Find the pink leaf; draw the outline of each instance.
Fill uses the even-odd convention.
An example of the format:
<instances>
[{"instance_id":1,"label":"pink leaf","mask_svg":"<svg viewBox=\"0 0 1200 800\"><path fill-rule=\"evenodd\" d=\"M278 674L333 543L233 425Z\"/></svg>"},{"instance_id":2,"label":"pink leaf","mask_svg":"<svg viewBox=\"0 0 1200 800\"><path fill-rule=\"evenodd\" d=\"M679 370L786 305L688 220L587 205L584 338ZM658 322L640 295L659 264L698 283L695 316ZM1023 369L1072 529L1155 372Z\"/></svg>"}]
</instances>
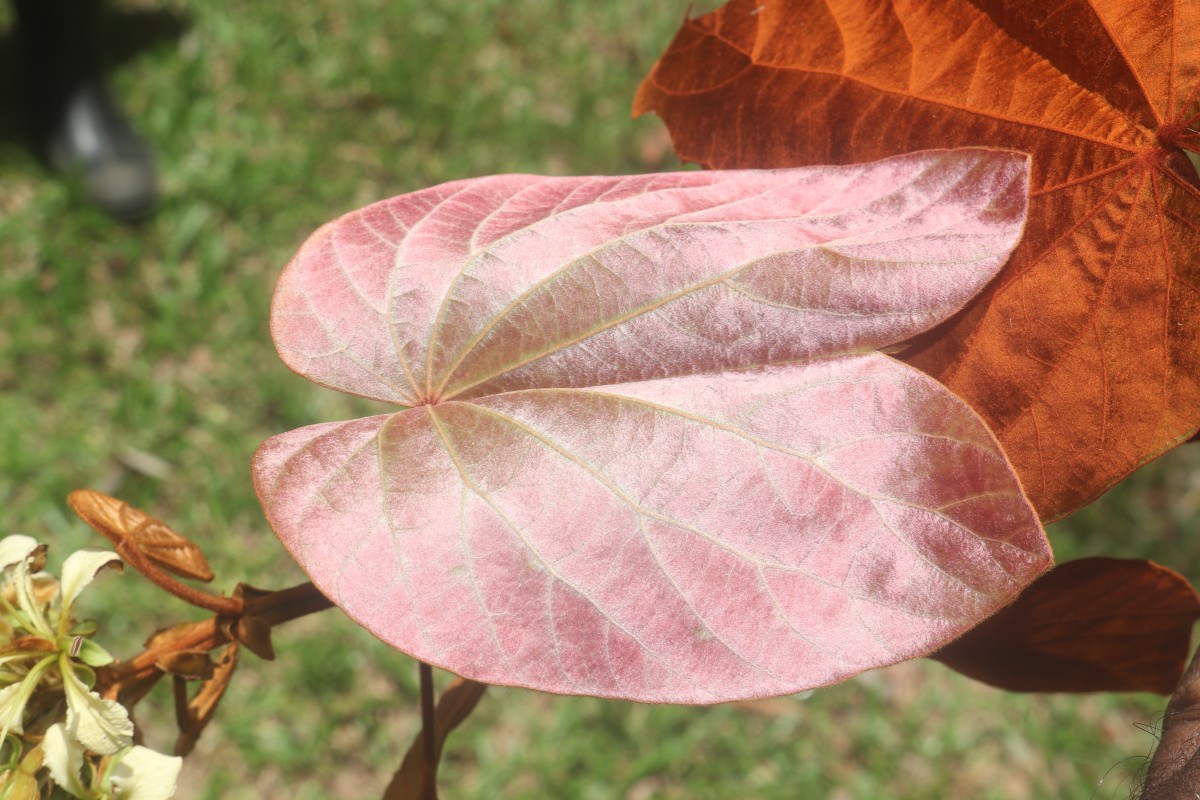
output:
<instances>
[{"instance_id":1,"label":"pink leaf","mask_svg":"<svg viewBox=\"0 0 1200 800\"><path fill-rule=\"evenodd\" d=\"M288 266L277 289L272 328L281 356L293 369L325 385L413 408L362 420L312 426L268 439L254 459L255 484L272 526L318 587L362 625L404 652L477 681L646 701L701 703L797 692L935 650L1004 605L1051 563L1045 536L994 437L971 410L931 378L873 351L920 333L956 312L996 274L1020 236L1026 205L1027 161L1007 151L965 150L913 154L868 165L772 171L694 172L614 178L489 177L452 183L375 204L321 228Z\"/></svg>"}]
</instances>

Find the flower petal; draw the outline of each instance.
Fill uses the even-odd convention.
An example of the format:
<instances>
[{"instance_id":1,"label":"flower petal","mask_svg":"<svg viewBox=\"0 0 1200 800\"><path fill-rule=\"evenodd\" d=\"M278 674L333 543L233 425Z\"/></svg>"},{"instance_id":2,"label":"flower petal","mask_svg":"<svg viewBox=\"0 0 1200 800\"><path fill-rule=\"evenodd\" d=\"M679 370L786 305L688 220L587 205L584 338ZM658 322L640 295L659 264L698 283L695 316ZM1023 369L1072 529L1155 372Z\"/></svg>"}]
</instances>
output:
<instances>
[{"instance_id":1,"label":"flower petal","mask_svg":"<svg viewBox=\"0 0 1200 800\"><path fill-rule=\"evenodd\" d=\"M41 606L50 605L59 594L60 586L58 579L49 573L39 572L29 576L31 593L34 602Z\"/></svg>"},{"instance_id":2,"label":"flower petal","mask_svg":"<svg viewBox=\"0 0 1200 800\"><path fill-rule=\"evenodd\" d=\"M39 547L38 542L31 537L22 535L11 535L0 540L0 570L5 570L23 561Z\"/></svg>"},{"instance_id":3,"label":"flower petal","mask_svg":"<svg viewBox=\"0 0 1200 800\"><path fill-rule=\"evenodd\" d=\"M23 732L22 720L29 693L22 691L26 683L22 682L9 685L0 690L0 735L0 742L8 732L19 733Z\"/></svg>"},{"instance_id":4,"label":"flower petal","mask_svg":"<svg viewBox=\"0 0 1200 800\"><path fill-rule=\"evenodd\" d=\"M120 564L121 560L117 554L110 551L93 549L84 549L71 554L64 562L62 569L62 603L63 615L67 616L78 594L93 580L100 570L113 563Z\"/></svg>"},{"instance_id":5,"label":"flower petal","mask_svg":"<svg viewBox=\"0 0 1200 800\"><path fill-rule=\"evenodd\" d=\"M182 758L177 756L167 756L142 746L134 746L114 767L111 780L115 800L167 800L175 795L177 779L182 767Z\"/></svg>"},{"instance_id":6,"label":"flower petal","mask_svg":"<svg viewBox=\"0 0 1200 800\"><path fill-rule=\"evenodd\" d=\"M87 798L88 794L80 779L84 754L83 750L75 740L68 735L64 726L60 723L54 723L45 733L42 745L44 756L44 765L49 771L51 778L57 786L77 798Z\"/></svg>"},{"instance_id":7,"label":"flower petal","mask_svg":"<svg viewBox=\"0 0 1200 800\"><path fill-rule=\"evenodd\" d=\"M10 770L0 774L0 795L7 800L40 800L40 794L37 781L32 774L21 770Z\"/></svg>"},{"instance_id":8,"label":"flower petal","mask_svg":"<svg viewBox=\"0 0 1200 800\"><path fill-rule=\"evenodd\" d=\"M0 742L2 742L9 732L23 733L22 719L25 708L43 674L54 659L50 657L44 659L33 667L20 681L9 685L0 690Z\"/></svg>"},{"instance_id":9,"label":"flower petal","mask_svg":"<svg viewBox=\"0 0 1200 800\"><path fill-rule=\"evenodd\" d=\"M67 731L88 750L103 755L112 755L131 744L134 726L125 708L115 701L103 699L97 693L88 691L87 687L74 673L70 659L64 654L60 661L68 705L67 718Z\"/></svg>"},{"instance_id":10,"label":"flower petal","mask_svg":"<svg viewBox=\"0 0 1200 800\"><path fill-rule=\"evenodd\" d=\"M21 613L17 617L30 633L49 639L55 638L42 609L46 604L40 599L45 596L44 588L40 592L29 572L30 565L29 561L20 561L15 566L9 584Z\"/></svg>"}]
</instances>

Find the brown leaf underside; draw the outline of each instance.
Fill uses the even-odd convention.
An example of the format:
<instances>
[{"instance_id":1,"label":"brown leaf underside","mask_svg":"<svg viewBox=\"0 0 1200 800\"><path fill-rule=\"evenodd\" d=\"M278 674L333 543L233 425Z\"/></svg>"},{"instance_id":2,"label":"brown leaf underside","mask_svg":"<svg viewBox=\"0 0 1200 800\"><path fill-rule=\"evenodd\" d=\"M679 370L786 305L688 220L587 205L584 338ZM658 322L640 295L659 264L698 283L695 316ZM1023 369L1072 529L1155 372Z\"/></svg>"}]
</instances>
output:
<instances>
[{"instance_id":1,"label":"brown leaf underside","mask_svg":"<svg viewBox=\"0 0 1200 800\"><path fill-rule=\"evenodd\" d=\"M434 765L440 762L445 743L450 733L464 721L474 709L487 689L487 685L459 677L445 691L438 702L435 713L435 744ZM428 774L426 766L428 762L424 754L424 736L419 732L384 794L384 800L422 800L429 796L437 796L433 786L436 782L436 774Z\"/></svg>"},{"instance_id":2,"label":"brown leaf underside","mask_svg":"<svg viewBox=\"0 0 1200 800\"><path fill-rule=\"evenodd\" d=\"M1167 695L1175 689L1186 662L1192 625L1200 615L1200 599L1187 581L1177 573L1148 561L1093 557L1066 562L1032 583L1015 602L932 657L974 679L1011 691L1149 691Z\"/></svg>"},{"instance_id":3,"label":"brown leaf underside","mask_svg":"<svg viewBox=\"0 0 1200 800\"><path fill-rule=\"evenodd\" d=\"M212 674L206 678L197 692L189 700L184 695L182 707L177 706L177 720L180 730L175 749L176 755L185 756L192 751L199 737L214 716L238 663L239 650L238 643L234 640L227 648L213 670Z\"/></svg>"},{"instance_id":4,"label":"brown leaf underside","mask_svg":"<svg viewBox=\"0 0 1200 800\"><path fill-rule=\"evenodd\" d=\"M1025 238L1000 278L966 311L915 343L906 358L966 399L996 431L1043 520L1054 520L1087 503L1141 464L1190 436L1200 422L1200 182L1182 147L1200 149L1196 128L1200 111L1200 2L1094 2L1021 3L986 0L937 3L854 0L778 3L736 0L715 13L687 22L637 94L634 113L657 112L665 119L680 157L715 168L787 166L865 161L931 147L989 145L1026 150L1033 155L1032 203Z\"/></svg>"}]
</instances>

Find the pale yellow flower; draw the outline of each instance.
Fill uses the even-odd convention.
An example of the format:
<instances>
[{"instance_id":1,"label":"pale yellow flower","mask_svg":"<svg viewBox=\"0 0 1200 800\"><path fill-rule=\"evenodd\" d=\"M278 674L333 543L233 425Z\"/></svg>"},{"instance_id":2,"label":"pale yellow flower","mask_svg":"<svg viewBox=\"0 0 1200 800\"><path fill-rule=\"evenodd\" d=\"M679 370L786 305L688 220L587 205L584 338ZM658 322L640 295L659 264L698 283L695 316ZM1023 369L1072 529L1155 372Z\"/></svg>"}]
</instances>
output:
<instances>
[{"instance_id":1,"label":"pale yellow flower","mask_svg":"<svg viewBox=\"0 0 1200 800\"><path fill-rule=\"evenodd\" d=\"M114 800L169 800L176 792L178 776L182 767L182 758L164 755L143 746L133 746L114 756L108 775L100 777L91 788L85 786L81 777L85 754L83 748L61 723L48 728L43 742L44 762L54 782L71 796L83 800L110 797Z\"/></svg>"}]
</instances>

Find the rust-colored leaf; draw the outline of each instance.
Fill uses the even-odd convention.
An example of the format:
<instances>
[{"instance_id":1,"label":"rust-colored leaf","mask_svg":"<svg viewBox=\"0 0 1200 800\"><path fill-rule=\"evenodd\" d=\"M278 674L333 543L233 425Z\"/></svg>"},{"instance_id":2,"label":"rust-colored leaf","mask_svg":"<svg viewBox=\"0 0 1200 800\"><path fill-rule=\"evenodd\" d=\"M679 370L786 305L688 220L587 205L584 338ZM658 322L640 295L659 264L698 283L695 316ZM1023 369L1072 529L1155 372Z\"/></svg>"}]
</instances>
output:
<instances>
[{"instance_id":1,"label":"rust-colored leaf","mask_svg":"<svg viewBox=\"0 0 1200 800\"><path fill-rule=\"evenodd\" d=\"M58 651L57 645L53 642L37 636L25 636L16 639L7 647L0 650L0 654L5 655L19 653L53 653Z\"/></svg>"},{"instance_id":2,"label":"rust-colored leaf","mask_svg":"<svg viewBox=\"0 0 1200 800\"><path fill-rule=\"evenodd\" d=\"M1093 557L1066 562L1032 583L1015 602L932 656L971 678L1011 691L1148 691L1171 694L1184 668L1192 626L1200 614L1200 599L1188 582L1174 571L1148 561Z\"/></svg>"},{"instance_id":3,"label":"rust-colored leaf","mask_svg":"<svg viewBox=\"0 0 1200 800\"><path fill-rule=\"evenodd\" d=\"M182 622L156 631L149 636L144 643L144 647L148 650L164 649L176 642L192 634L199 628L204 626L206 622Z\"/></svg>"},{"instance_id":4,"label":"rust-colored leaf","mask_svg":"<svg viewBox=\"0 0 1200 800\"><path fill-rule=\"evenodd\" d=\"M997 433L1043 520L1055 519L1086 503L1138 466L1195 433L1200 415L1200 179L1184 148L1200 151L1200 4L1191 0L1059 0L1043 3L1026 0L797 0L791 3L736 0L714 13L687 22L637 94L634 113L658 112L668 124L679 156L712 167L772 167L865 161L932 146L987 145L1026 150L1034 156L1030 213L1025 238L999 279L963 313L914 344L906 359L943 382L979 411Z\"/></svg>"},{"instance_id":5,"label":"rust-colored leaf","mask_svg":"<svg viewBox=\"0 0 1200 800\"><path fill-rule=\"evenodd\" d=\"M77 490L68 495L68 502L81 519L116 545L130 543L157 565L181 577L208 582L215 577L203 554L195 544L160 521L116 498L91 490Z\"/></svg>"},{"instance_id":6,"label":"rust-colored leaf","mask_svg":"<svg viewBox=\"0 0 1200 800\"><path fill-rule=\"evenodd\" d=\"M211 676L213 671L213 665L206 650L184 650L164 653L157 659L156 664L164 672L190 680L204 680Z\"/></svg>"},{"instance_id":7,"label":"rust-colored leaf","mask_svg":"<svg viewBox=\"0 0 1200 800\"><path fill-rule=\"evenodd\" d=\"M176 743L175 751L177 755L186 756L191 752L203 731L215 714L217 707L227 688L237 665L239 654L239 644L235 641L228 646L215 666L211 675L201 686L184 708L177 691L177 717L180 727L180 733Z\"/></svg>"},{"instance_id":8,"label":"rust-colored leaf","mask_svg":"<svg viewBox=\"0 0 1200 800\"><path fill-rule=\"evenodd\" d=\"M232 637L261 659L268 661L273 661L275 657L271 636L271 625L257 616L245 616L238 619L233 628Z\"/></svg>"},{"instance_id":9,"label":"rust-colored leaf","mask_svg":"<svg viewBox=\"0 0 1200 800\"><path fill-rule=\"evenodd\" d=\"M487 689L487 685L459 677L445 691L439 699L435 712L435 751L434 764L439 764L448 735L470 715ZM424 800L428 797L435 797L436 774L428 774L424 753L424 736L419 732L384 794L384 800Z\"/></svg>"},{"instance_id":10,"label":"rust-colored leaf","mask_svg":"<svg viewBox=\"0 0 1200 800\"><path fill-rule=\"evenodd\" d=\"M261 659L271 661L276 659L271 636L271 623L256 613L258 605L274 593L259 589L244 583L239 583L234 591L233 596L244 601L245 613L240 617L226 621L223 627L229 638L240 643Z\"/></svg>"},{"instance_id":11,"label":"rust-colored leaf","mask_svg":"<svg viewBox=\"0 0 1200 800\"><path fill-rule=\"evenodd\" d=\"M115 697L107 694L106 699L115 699L130 712L132 719L135 708L141 700L145 698L165 673L155 670L144 677L124 684L117 693Z\"/></svg>"}]
</instances>

